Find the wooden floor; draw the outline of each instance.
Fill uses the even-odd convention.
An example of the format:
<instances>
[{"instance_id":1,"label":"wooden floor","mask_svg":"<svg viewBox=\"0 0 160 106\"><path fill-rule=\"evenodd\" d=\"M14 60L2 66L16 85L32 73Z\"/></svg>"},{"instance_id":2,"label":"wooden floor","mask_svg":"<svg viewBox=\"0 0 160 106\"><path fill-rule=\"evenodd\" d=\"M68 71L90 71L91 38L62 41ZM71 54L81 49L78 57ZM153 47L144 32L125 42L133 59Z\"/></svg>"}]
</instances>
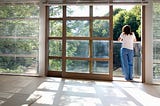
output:
<instances>
[{"instance_id":1,"label":"wooden floor","mask_svg":"<svg viewBox=\"0 0 160 106\"><path fill-rule=\"evenodd\" d=\"M0 106L160 106L160 85L150 85L137 82L117 81L108 82L106 81L91 81L66 79L49 77L44 78L40 77L35 77L13 76L7 76L1 75L0 78Z\"/></svg>"}]
</instances>

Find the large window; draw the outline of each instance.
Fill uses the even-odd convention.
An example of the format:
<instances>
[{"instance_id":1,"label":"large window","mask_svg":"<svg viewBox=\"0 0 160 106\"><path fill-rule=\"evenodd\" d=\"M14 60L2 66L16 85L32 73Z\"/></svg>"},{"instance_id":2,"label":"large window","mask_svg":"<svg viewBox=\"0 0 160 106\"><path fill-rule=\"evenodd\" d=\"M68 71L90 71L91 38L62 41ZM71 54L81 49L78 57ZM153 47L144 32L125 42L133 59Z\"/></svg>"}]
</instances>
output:
<instances>
[{"instance_id":1,"label":"large window","mask_svg":"<svg viewBox=\"0 0 160 106\"><path fill-rule=\"evenodd\" d=\"M92 6L88 5L75 5L59 6L53 5L55 6L49 6L48 25L49 26L48 31L48 56L48 69L49 73L54 72L72 73L81 74L85 74L89 75L94 74L105 75L109 75L110 66L111 62L111 53L112 55L111 48L111 38L110 31L111 25L109 15L110 15L109 10L109 6L107 5L96 5Z\"/></svg>"},{"instance_id":2,"label":"large window","mask_svg":"<svg viewBox=\"0 0 160 106\"><path fill-rule=\"evenodd\" d=\"M160 7L159 3L153 3L153 19L152 17L153 21L153 79L160 79L160 26L159 28L160 22Z\"/></svg>"},{"instance_id":3,"label":"large window","mask_svg":"<svg viewBox=\"0 0 160 106\"><path fill-rule=\"evenodd\" d=\"M19 5L14 4L0 5L0 73L8 73L27 74L34 74L38 72L38 57L39 47L38 49L39 43L39 6L37 5L27 4L23 3L25 4L17 4Z\"/></svg>"}]
</instances>

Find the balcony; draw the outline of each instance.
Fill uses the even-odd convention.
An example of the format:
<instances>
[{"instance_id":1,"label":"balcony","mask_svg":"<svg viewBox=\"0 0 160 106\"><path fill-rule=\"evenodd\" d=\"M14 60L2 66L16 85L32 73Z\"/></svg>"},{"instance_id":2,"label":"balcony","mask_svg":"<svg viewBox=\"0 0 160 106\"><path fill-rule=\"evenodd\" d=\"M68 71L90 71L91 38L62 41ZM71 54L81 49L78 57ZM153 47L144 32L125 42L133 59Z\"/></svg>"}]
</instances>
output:
<instances>
[{"instance_id":1,"label":"balcony","mask_svg":"<svg viewBox=\"0 0 160 106\"><path fill-rule=\"evenodd\" d=\"M123 76L122 73L121 64L120 55L120 51L121 45L122 43L118 41L114 41L113 44L113 76ZM142 67L141 62L141 56L142 58L141 53L142 51L141 42L135 42L134 45L134 51L133 66L133 76L137 78L140 78L141 74L141 65Z\"/></svg>"}]
</instances>

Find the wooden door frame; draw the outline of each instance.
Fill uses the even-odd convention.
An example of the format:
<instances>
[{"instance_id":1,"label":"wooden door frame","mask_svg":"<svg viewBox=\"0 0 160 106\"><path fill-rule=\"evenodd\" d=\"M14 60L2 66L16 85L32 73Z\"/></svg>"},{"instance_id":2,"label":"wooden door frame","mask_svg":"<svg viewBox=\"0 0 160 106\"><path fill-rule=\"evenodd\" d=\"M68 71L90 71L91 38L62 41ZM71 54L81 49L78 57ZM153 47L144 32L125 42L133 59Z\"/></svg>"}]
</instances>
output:
<instances>
[{"instance_id":1,"label":"wooden door frame","mask_svg":"<svg viewBox=\"0 0 160 106\"><path fill-rule=\"evenodd\" d=\"M93 76L96 80L102 80L103 77L103 80L113 80L113 64L110 64L109 69L109 73L110 73L108 77L106 79L106 75L103 76L103 75L100 77L95 74L96 75L91 75L91 77L89 77L87 76L91 74L82 75L84 74L78 74L72 73L68 74L63 71L61 72L54 72L48 71L48 38L49 26L48 24L49 20L50 19L46 18L45 31L45 39L46 37L45 42L45 75L48 76L56 76L61 77L65 76L67 78L73 78L88 79L92 79ZM142 5L142 42L141 40L142 44L142 83L145 83L145 5ZM111 15L109 16L110 24L111 28L110 26L110 36L112 36L111 38L112 38L113 38L113 10L113 6L110 6L110 13ZM111 50L110 57L110 63L113 63L113 49L112 50L111 48L113 48L113 43L113 39L110 40L110 50ZM46 6L46 15L44 16L48 17L49 12L48 8L50 7ZM65 66L66 62L64 62L66 61L62 62L62 70L65 70L64 64ZM64 23L63 25L63 28L66 27ZM65 32L67 31L63 31L63 34L64 36L65 34L64 32ZM65 38L63 38L63 42L65 42ZM65 60L65 57L62 57L62 59L64 58ZM65 12L64 16L66 14ZM64 56L64 51L63 54ZM83 78L84 77L86 78Z\"/></svg>"}]
</instances>

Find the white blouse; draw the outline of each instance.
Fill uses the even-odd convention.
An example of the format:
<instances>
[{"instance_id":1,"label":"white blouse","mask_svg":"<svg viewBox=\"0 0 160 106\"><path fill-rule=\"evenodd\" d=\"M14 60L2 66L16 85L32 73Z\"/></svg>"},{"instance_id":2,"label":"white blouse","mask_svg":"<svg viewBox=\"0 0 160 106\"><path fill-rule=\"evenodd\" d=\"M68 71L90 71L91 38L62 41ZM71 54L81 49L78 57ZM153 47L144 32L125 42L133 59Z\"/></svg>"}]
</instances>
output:
<instances>
[{"instance_id":1,"label":"white blouse","mask_svg":"<svg viewBox=\"0 0 160 106\"><path fill-rule=\"evenodd\" d=\"M122 48L125 48L133 50L133 43L136 38L134 33L133 32L131 36L130 34L128 35L127 35L123 33L121 33L120 37L122 40Z\"/></svg>"}]
</instances>

